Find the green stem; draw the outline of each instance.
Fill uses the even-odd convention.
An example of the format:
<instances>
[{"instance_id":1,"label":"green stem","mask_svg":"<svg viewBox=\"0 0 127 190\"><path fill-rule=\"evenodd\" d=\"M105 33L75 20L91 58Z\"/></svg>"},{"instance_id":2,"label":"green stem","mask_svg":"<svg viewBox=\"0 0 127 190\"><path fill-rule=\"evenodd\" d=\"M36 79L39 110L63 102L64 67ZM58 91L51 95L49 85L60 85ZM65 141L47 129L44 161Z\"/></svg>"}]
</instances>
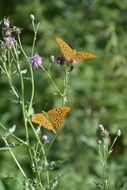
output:
<instances>
[{"instance_id":1,"label":"green stem","mask_svg":"<svg viewBox=\"0 0 127 190\"><path fill-rule=\"evenodd\" d=\"M27 111L28 115L27 116L31 115L30 114L30 111L32 107L34 96L34 89L35 91L34 83L34 79L33 70L30 64L29 65L31 77L31 95L29 104L28 109L28 113ZM39 25L39 23L36 29L35 31L34 23L33 22L34 34L34 38L32 47L32 51L31 55L33 55L34 51L35 42L36 40L36 36ZM20 36L18 36L19 45L21 50L25 57L27 61L28 62L29 62L28 58L23 48L20 38ZM41 181L38 173L38 168L37 168L36 173L38 175L38 179L39 179L41 185ZM31 160L32 162L32 157L31 148L29 151L30 153ZM33 161L35 163L36 167L37 167L37 163L34 161L34 158Z\"/></svg>"},{"instance_id":2,"label":"green stem","mask_svg":"<svg viewBox=\"0 0 127 190\"><path fill-rule=\"evenodd\" d=\"M109 154L111 152L118 138L118 136L116 136L109 150Z\"/></svg>"},{"instance_id":3,"label":"green stem","mask_svg":"<svg viewBox=\"0 0 127 190\"><path fill-rule=\"evenodd\" d=\"M11 149L10 147L9 150L14 160L22 174L29 185L31 189L32 190L33 190L33 188L26 175L19 163L14 154L12 150ZM9 148L9 145L5 138L3 136L2 138L4 141L6 145L8 145Z\"/></svg>"},{"instance_id":4,"label":"green stem","mask_svg":"<svg viewBox=\"0 0 127 190\"><path fill-rule=\"evenodd\" d=\"M104 165L103 160L103 156L101 150L101 145L99 143L99 150L100 160L102 164L102 167Z\"/></svg>"},{"instance_id":5,"label":"green stem","mask_svg":"<svg viewBox=\"0 0 127 190\"><path fill-rule=\"evenodd\" d=\"M6 74L7 78L11 88L17 99L19 99L19 94L16 89L9 74L6 66L7 66L5 62L3 60L3 68L1 65L0 67L4 74ZM1 61L2 61L2 60L1 59Z\"/></svg>"},{"instance_id":6,"label":"green stem","mask_svg":"<svg viewBox=\"0 0 127 190\"><path fill-rule=\"evenodd\" d=\"M34 39L33 39L32 52L31 54L33 57L35 44L37 37L36 39L37 35L37 34L39 27L40 24L39 21L36 28L35 25L34 20L32 20L32 24L34 32Z\"/></svg>"},{"instance_id":7,"label":"green stem","mask_svg":"<svg viewBox=\"0 0 127 190\"><path fill-rule=\"evenodd\" d=\"M8 59L7 57L8 63L8 72L10 76L11 74L11 64L12 66L10 56L10 50L7 51L7 55Z\"/></svg>"},{"instance_id":8,"label":"green stem","mask_svg":"<svg viewBox=\"0 0 127 190\"><path fill-rule=\"evenodd\" d=\"M15 54L17 66L18 72L20 77L21 87L21 98L20 102L22 109L23 116L25 129L26 136L26 140L28 147L29 156L31 161L31 165L32 163L32 156L31 149L29 141L29 135L27 121L27 112L25 108L25 93L24 93L25 91L24 86L24 82L22 74L20 67L18 54L17 53L18 51L17 46L13 46L13 47Z\"/></svg>"},{"instance_id":9,"label":"green stem","mask_svg":"<svg viewBox=\"0 0 127 190\"><path fill-rule=\"evenodd\" d=\"M15 135L14 134L9 132L9 131L4 125L0 123L0 126L9 133L10 133L11 137L12 136L20 142L26 145L27 145L26 142L19 138Z\"/></svg>"},{"instance_id":10,"label":"green stem","mask_svg":"<svg viewBox=\"0 0 127 190\"><path fill-rule=\"evenodd\" d=\"M32 107L34 96L35 89L34 80L33 70L31 66L30 67L31 81L31 96L28 109L28 114L29 114Z\"/></svg>"},{"instance_id":11,"label":"green stem","mask_svg":"<svg viewBox=\"0 0 127 190\"><path fill-rule=\"evenodd\" d=\"M20 35L18 33L18 40L19 46L24 56L27 61L28 63L29 61L29 60L24 50L21 42Z\"/></svg>"},{"instance_id":12,"label":"green stem","mask_svg":"<svg viewBox=\"0 0 127 190\"><path fill-rule=\"evenodd\" d=\"M68 70L67 64L65 67L65 74L64 85L64 89L62 95L62 105L65 105L67 101L67 93L69 80L69 76L70 72ZM61 128L60 126L57 130L50 143L47 150L47 155L49 151L53 144L59 133L61 129Z\"/></svg>"},{"instance_id":13,"label":"green stem","mask_svg":"<svg viewBox=\"0 0 127 190\"><path fill-rule=\"evenodd\" d=\"M42 143L41 142L37 134L31 121L29 120L30 125L36 137L36 138L39 143L40 144L42 153L44 158L45 164L49 164L48 163L45 150ZM46 170L46 176L48 188L49 188L50 182L49 172L50 171Z\"/></svg>"},{"instance_id":14,"label":"green stem","mask_svg":"<svg viewBox=\"0 0 127 190\"><path fill-rule=\"evenodd\" d=\"M70 72L68 71L68 67L69 66L65 65L65 73L64 86L63 96L62 101L62 105L65 105L67 101L67 93L69 80L69 76Z\"/></svg>"},{"instance_id":15,"label":"green stem","mask_svg":"<svg viewBox=\"0 0 127 190\"><path fill-rule=\"evenodd\" d=\"M20 101L22 108L23 115L25 128L26 134L26 141L29 145L29 136L28 131L27 120L27 116L25 106L25 99L24 95L25 97L24 90L25 90L24 87L24 82L20 67L19 60L19 58L17 52L18 51L14 45L13 48L14 46L14 50L16 58L17 69L20 77L21 87L21 101Z\"/></svg>"},{"instance_id":16,"label":"green stem","mask_svg":"<svg viewBox=\"0 0 127 190\"><path fill-rule=\"evenodd\" d=\"M108 138L103 138L103 144L104 142L103 151L103 169L102 182L103 190L107 190L108 186L107 171L107 160L109 155L108 146Z\"/></svg>"},{"instance_id":17,"label":"green stem","mask_svg":"<svg viewBox=\"0 0 127 190\"><path fill-rule=\"evenodd\" d=\"M38 168L39 168L38 164L38 160L37 156L38 152L38 149L35 150L33 149L34 162L36 171L36 173L35 177L37 178L36 181L37 181L37 185L41 186L41 188L43 188L42 185L40 173ZM37 141L37 143L38 143L38 142Z\"/></svg>"},{"instance_id":18,"label":"green stem","mask_svg":"<svg viewBox=\"0 0 127 190\"><path fill-rule=\"evenodd\" d=\"M40 66L45 73L46 71L46 73L54 86L57 91L60 95L62 98L63 96L63 95L61 91L60 91L55 83L52 78L50 74L46 69L45 71L45 69L42 65Z\"/></svg>"},{"instance_id":19,"label":"green stem","mask_svg":"<svg viewBox=\"0 0 127 190\"><path fill-rule=\"evenodd\" d=\"M34 88L35 90L34 85L34 79L33 70L30 64L29 65L31 77L31 96L29 105L28 110L28 116L30 111L30 110L32 106L34 95ZM20 38L19 34L18 36L18 40L20 48L22 52L25 57L27 62L29 62L29 60L23 48ZM32 47L32 53L33 51L34 47L33 49ZM33 43L34 45L34 42Z\"/></svg>"},{"instance_id":20,"label":"green stem","mask_svg":"<svg viewBox=\"0 0 127 190\"><path fill-rule=\"evenodd\" d=\"M48 156L49 151L51 148L54 142L58 135L60 131L61 127L59 127L56 132L51 141L47 149L46 153Z\"/></svg>"},{"instance_id":21,"label":"green stem","mask_svg":"<svg viewBox=\"0 0 127 190\"><path fill-rule=\"evenodd\" d=\"M29 105L28 110L28 114L30 111L30 110L32 107L34 96L34 89L35 91L34 83L34 79L33 70L30 64L29 63L30 68L31 80L31 96ZM39 26L39 22L36 28L35 27L34 21L32 19L32 24L34 32L34 37L33 42L31 55L33 56L34 52L34 50L36 39L37 33ZM20 41L20 45L23 50L21 43Z\"/></svg>"}]
</instances>

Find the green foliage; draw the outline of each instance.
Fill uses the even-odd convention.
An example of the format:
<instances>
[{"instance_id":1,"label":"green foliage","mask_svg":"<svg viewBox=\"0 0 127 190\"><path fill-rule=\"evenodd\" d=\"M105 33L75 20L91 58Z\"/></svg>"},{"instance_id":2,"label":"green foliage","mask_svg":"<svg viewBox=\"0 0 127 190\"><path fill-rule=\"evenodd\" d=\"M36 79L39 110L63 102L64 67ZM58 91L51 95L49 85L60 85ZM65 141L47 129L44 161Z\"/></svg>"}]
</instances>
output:
<instances>
[{"instance_id":1,"label":"green foliage","mask_svg":"<svg viewBox=\"0 0 127 190\"><path fill-rule=\"evenodd\" d=\"M72 110L66 121L65 125L51 149L49 155L49 160L69 160L66 166L63 165L52 171L52 175L59 176L59 174L64 175L60 178L57 190L71 189L75 190L79 189L88 190L96 189L94 181L96 181L100 172L100 163L97 158L97 132L98 124L101 123L111 132L111 142L118 129L122 130L122 135L117 142L111 155L109 164L111 180L112 190L118 189L123 190L127 188L126 172L127 156L126 146L127 146L126 130L127 116L126 118L127 102L127 89L126 85L127 73L127 66L126 61L127 57L126 50L127 44L126 40L127 22L126 16L127 6L127 1L111 0L63 0L54 0L16 1L10 0L9 2L0 0L0 15L1 19L5 16L9 16L13 24L23 28L21 36L27 55L30 55L33 36L33 30L30 23L30 13L34 14L36 19L40 22L40 26L38 32L36 44L36 52L40 53L44 59L44 66L49 64L49 58L52 53L56 56L60 53L55 41L55 36L59 36L71 45L75 49L88 51L96 53L97 57L93 60L89 60L76 65L71 73L70 82L68 92L68 103ZM16 124L16 129L15 134L23 140L25 137L22 114L19 103L10 90L6 77L0 73L0 122L5 124L9 128ZM34 70L35 84L35 97L34 108L35 112L41 111L45 108L47 110L61 103L61 99L55 94L56 92L51 82L46 74L39 70ZM11 176L15 176L22 178L8 151L6 152L0 152L1 162L0 161L1 171L1 177L12 171ZM62 90L61 80L63 76L63 69L58 65L52 65L50 69L52 77ZM23 58L21 61L22 73L24 78L28 96L25 101L29 100L30 91L28 66ZM23 146L14 148L22 165L29 169L29 161L26 156L26 150ZM1 179L0 186L1 190L7 189L12 190L21 189L19 181L12 182ZM17 89L21 85L14 74L13 76ZM31 131L31 142L36 140ZM1 141L1 149L4 147L3 141ZM12 144L16 139L9 139ZM13 163L10 167L9 163Z\"/></svg>"}]
</instances>

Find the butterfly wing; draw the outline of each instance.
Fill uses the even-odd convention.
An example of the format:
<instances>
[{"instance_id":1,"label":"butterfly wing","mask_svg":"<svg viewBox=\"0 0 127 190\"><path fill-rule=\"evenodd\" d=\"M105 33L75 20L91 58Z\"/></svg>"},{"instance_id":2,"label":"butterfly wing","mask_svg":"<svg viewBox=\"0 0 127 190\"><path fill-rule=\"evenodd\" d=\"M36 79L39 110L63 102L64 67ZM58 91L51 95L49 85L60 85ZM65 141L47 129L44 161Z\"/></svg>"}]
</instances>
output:
<instances>
[{"instance_id":1,"label":"butterfly wing","mask_svg":"<svg viewBox=\"0 0 127 190\"><path fill-rule=\"evenodd\" d=\"M78 61L76 62L81 61L87 59L95 58L97 56L95 54L87 52L74 52L73 56L73 60Z\"/></svg>"},{"instance_id":2,"label":"butterfly wing","mask_svg":"<svg viewBox=\"0 0 127 190\"><path fill-rule=\"evenodd\" d=\"M64 106L62 107L54 108L48 111L47 113L49 117L51 120L52 124L54 128L57 128L63 123L64 119L68 112L70 112L70 107Z\"/></svg>"},{"instance_id":3,"label":"butterfly wing","mask_svg":"<svg viewBox=\"0 0 127 190\"><path fill-rule=\"evenodd\" d=\"M32 119L32 122L36 123L43 126L43 127L48 129L51 130L53 129L53 125L52 124L48 118L46 116L47 113L43 111L42 113L38 113L33 115L31 121Z\"/></svg>"},{"instance_id":4,"label":"butterfly wing","mask_svg":"<svg viewBox=\"0 0 127 190\"><path fill-rule=\"evenodd\" d=\"M60 48L62 52L66 59L67 59L71 60L73 56L73 52L74 53L70 46L60 38L56 37L56 41Z\"/></svg>"},{"instance_id":5,"label":"butterfly wing","mask_svg":"<svg viewBox=\"0 0 127 190\"><path fill-rule=\"evenodd\" d=\"M87 52L76 52L75 50L71 49L71 47L65 42L60 38L56 37L56 41L60 48L62 52L66 59L68 59L70 61L75 61L77 62L87 59L95 58L96 56L95 54Z\"/></svg>"}]
</instances>

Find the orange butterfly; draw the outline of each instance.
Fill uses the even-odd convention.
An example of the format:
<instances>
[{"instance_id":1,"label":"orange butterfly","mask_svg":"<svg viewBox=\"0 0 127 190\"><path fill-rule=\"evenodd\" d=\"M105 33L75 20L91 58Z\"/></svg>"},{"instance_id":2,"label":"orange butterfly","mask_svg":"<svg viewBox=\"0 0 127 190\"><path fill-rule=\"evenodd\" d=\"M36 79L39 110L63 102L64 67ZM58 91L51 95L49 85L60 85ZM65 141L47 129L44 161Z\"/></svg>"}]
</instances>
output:
<instances>
[{"instance_id":1,"label":"orange butterfly","mask_svg":"<svg viewBox=\"0 0 127 190\"><path fill-rule=\"evenodd\" d=\"M56 41L58 45L59 45L62 52L65 57L69 62L74 62L72 61L78 62L86 59L95 58L96 56L95 54L87 52L76 52L75 50L71 49L71 47L65 42L60 38L58 37L56 37Z\"/></svg>"},{"instance_id":2,"label":"orange butterfly","mask_svg":"<svg viewBox=\"0 0 127 190\"><path fill-rule=\"evenodd\" d=\"M42 111L42 113L38 113L33 115L31 121L32 119L32 122L36 123L43 126L45 128L49 130L53 130L57 128L63 123L64 119L68 112L70 112L70 107L66 106L64 106L60 107L54 108L48 111L49 112Z\"/></svg>"}]
</instances>

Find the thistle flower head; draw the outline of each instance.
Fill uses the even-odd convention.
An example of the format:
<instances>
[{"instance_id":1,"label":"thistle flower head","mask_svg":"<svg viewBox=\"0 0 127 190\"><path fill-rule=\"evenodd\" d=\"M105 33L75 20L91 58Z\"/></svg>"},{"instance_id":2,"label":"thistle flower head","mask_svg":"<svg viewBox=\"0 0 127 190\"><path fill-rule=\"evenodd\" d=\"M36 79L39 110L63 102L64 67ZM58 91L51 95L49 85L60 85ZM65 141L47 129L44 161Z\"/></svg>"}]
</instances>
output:
<instances>
[{"instance_id":1,"label":"thistle flower head","mask_svg":"<svg viewBox=\"0 0 127 190\"><path fill-rule=\"evenodd\" d=\"M109 133L104 127L101 123L99 126L99 127L101 134L102 137L107 138L109 137Z\"/></svg>"},{"instance_id":2,"label":"thistle flower head","mask_svg":"<svg viewBox=\"0 0 127 190\"><path fill-rule=\"evenodd\" d=\"M4 42L1 43L4 45L1 45L2 47L9 48L9 49L13 46L16 41L14 38L15 37L7 36L9 37L4 37Z\"/></svg>"},{"instance_id":3,"label":"thistle flower head","mask_svg":"<svg viewBox=\"0 0 127 190\"><path fill-rule=\"evenodd\" d=\"M38 68L42 63L42 57L40 57L36 52L36 54L30 57L29 58L29 62L34 68Z\"/></svg>"},{"instance_id":4,"label":"thistle flower head","mask_svg":"<svg viewBox=\"0 0 127 190\"><path fill-rule=\"evenodd\" d=\"M59 56L57 57L56 58L56 62L61 65L65 65L64 64L66 60L67 59L63 56Z\"/></svg>"},{"instance_id":5,"label":"thistle flower head","mask_svg":"<svg viewBox=\"0 0 127 190\"><path fill-rule=\"evenodd\" d=\"M0 23L3 27L8 28L10 27L10 23L9 19L5 18L4 19L0 21Z\"/></svg>"}]
</instances>

